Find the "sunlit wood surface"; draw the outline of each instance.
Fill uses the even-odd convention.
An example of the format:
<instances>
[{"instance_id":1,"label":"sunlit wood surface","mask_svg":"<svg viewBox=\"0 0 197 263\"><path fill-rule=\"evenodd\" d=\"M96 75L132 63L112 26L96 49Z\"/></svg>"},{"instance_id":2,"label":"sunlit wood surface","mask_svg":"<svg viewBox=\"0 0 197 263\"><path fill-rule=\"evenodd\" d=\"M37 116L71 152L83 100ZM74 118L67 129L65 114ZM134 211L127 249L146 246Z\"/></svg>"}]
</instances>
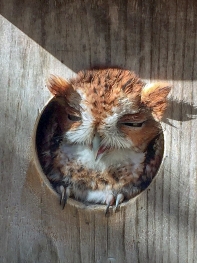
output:
<instances>
[{"instance_id":1,"label":"sunlit wood surface","mask_svg":"<svg viewBox=\"0 0 197 263\"><path fill-rule=\"evenodd\" d=\"M0 201L0 263L8 263L101 263L105 262L118 263L186 263L197 262L197 122L196 118L197 92L197 2L188 0L129 1L79 0L34 1L0 0L0 87L1 91L0 102ZM62 211L56 197L41 178L34 162L32 140L34 125L39 114L51 96L45 86L45 79L52 73L68 78L81 69L88 68L96 65L119 66L133 70L145 81L164 80L173 85L169 107L163 123L165 138L165 150L163 164L157 176L147 190L137 197L121 207L120 211L106 218L102 208L96 209L81 206L71 201Z\"/></svg>"}]
</instances>

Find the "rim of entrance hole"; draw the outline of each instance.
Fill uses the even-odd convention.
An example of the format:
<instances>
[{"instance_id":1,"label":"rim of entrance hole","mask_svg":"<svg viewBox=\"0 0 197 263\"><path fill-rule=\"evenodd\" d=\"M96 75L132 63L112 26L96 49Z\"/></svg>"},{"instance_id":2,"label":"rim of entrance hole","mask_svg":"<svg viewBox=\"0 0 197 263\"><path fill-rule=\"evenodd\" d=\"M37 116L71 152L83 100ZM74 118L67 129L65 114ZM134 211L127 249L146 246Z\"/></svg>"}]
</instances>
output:
<instances>
[{"instance_id":1,"label":"rim of entrance hole","mask_svg":"<svg viewBox=\"0 0 197 263\"><path fill-rule=\"evenodd\" d=\"M34 126L33 137L32 135L33 143L33 160L38 174L50 191L54 196L55 197L59 198L59 195L55 190L48 179L43 170L39 157L37 144L38 128L40 124L40 121L46 111L50 107L52 103L56 101L55 97L52 98L48 100L48 101L43 108L41 112L37 118ZM163 130L163 125L164 124L160 123L162 131L163 137L163 152L160 164L152 180L151 181L144 190L131 199L127 200L120 204L119 209L123 207L131 205L134 201L142 195L146 193L152 184L154 180L156 180L157 177L160 172L162 166L164 161L165 151L165 138L166 136L164 128ZM92 210L97 210L105 212L106 208L106 205L100 204L85 204L82 202L75 199L71 197L67 199L67 203L72 206L83 209Z\"/></svg>"}]
</instances>

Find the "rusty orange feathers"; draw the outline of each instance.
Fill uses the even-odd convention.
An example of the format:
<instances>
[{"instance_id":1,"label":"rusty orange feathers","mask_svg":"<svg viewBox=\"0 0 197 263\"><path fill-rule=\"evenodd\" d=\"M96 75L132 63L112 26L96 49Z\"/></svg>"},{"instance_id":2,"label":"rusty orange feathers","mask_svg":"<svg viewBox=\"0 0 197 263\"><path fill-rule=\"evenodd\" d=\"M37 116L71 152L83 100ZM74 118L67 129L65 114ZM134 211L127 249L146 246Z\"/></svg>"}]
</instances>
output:
<instances>
[{"instance_id":1,"label":"rusty orange feathers","mask_svg":"<svg viewBox=\"0 0 197 263\"><path fill-rule=\"evenodd\" d=\"M169 84L159 83L146 85L131 71L119 69L104 69L100 70L89 70L79 72L75 79L68 81L52 75L47 84L49 89L55 97L53 104L46 119L46 128L41 130L44 143L39 139L40 158L43 168L50 181L61 197L61 203L64 207L67 197L73 197L83 202L107 204L107 210L109 206L115 204L116 209L123 200L131 198L144 189L154 175L159 166L162 156L163 138L159 122L163 115L167 105L167 96L170 90Z\"/></svg>"}]
</instances>

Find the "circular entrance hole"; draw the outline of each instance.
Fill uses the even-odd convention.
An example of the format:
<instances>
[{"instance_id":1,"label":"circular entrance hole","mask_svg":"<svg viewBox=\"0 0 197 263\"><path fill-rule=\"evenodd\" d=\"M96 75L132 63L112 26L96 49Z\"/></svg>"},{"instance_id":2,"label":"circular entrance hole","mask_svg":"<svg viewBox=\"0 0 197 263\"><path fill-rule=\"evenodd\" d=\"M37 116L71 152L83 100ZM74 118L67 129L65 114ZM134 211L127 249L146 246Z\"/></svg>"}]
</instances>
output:
<instances>
[{"instance_id":1,"label":"circular entrance hole","mask_svg":"<svg viewBox=\"0 0 197 263\"><path fill-rule=\"evenodd\" d=\"M35 125L34 138L34 160L39 174L45 183L49 188L55 195L60 196L60 192L59 189L60 187L58 179L54 180L57 171L54 168L54 162L53 162L57 150L63 142L63 128L61 122L62 119L66 113L62 108L62 104L61 99L54 97L47 104L44 108L39 117ZM140 182L137 183L140 190L135 193L132 198L127 198L123 202L120 206L125 206L134 197L138 196L141 193L149 186L153 179L156 175L160 167L163 156L164 146L164 138L162 128L160 124L158 123L160 127L160 132L149 144L146 151L143 169ZM78 200L73 196L69 196L71 197L66 201L70 204L77 207L92 209L105 210L105 206L100 204L85 203ZM66 166L66 162L64 165Z\"/></svg>"}]
</instances>

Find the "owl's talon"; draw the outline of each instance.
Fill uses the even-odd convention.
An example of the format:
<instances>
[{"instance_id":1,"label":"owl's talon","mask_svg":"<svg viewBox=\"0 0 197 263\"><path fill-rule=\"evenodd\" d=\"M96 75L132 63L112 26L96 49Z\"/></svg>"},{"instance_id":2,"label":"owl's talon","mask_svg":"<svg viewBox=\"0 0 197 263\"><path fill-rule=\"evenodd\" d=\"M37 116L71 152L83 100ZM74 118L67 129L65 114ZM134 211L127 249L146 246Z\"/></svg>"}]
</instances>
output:
<instances>
[{"instance_id":1,"label":"owl's talon","mask_svg":"<svg viewBox=\"0 0 197 263\"><path fill-rule=\"evenodd\" d=\"M113 205L115 200L114 195L112 194L108 194L106 198L105 202L107 205L105 212L105 215L106 217L109 212L109 207Z\"/></svg>"},{"instance_id":2,"label":"owl's talon","mask_svg":"<svg viewBox=\"0 0 197 263\"><path fill-rule=\"evenodd\" d=\"M124 195L121 193L119 193L116 198L115 211L116 212L119 206L123 201L124 199Z\"/></svg>"},{"instance_id":3,"label":"owl's talon","mask_svg":"<svg viewBox=\"0 0 197 263\"><path fill-rule=\"evenodd\" d=\"M105 211L105 216L107 216L109 212L109 210L110 204L108 204Z\"/></svg>"},{"instance_id":4,"label":"owl's talon","mask_svg":"<svg viewBox=\"0 0 197 263\"><path fill-rule=\"evenodd\" d=\"M63 210L65 206L67 200L66 193L65 189L63 185L61 185L59 189L61 193L60 194L60 205L62 208Z\"/></svg>"},{"instance_id":5,"label":"owl's talon","mask_svg":"<svg viewBox=\"0 0 197 263\"><path fill-rule=\"evenodd\" d=\"M67 196L65 195L63 196L61 196L60 203L61 208L62 206L62 210L63 210L67 202Z\"/></svg>"},{"instance_id":6,"label":"owl's talon","mask_svg":"<svg viewBox=\"0 0 197 263\"><path fill-rule=\"evenodd\" d=\"M63 210L67 202L68 197L69 199L70 194L70 190L69 188L65 188L62 184L59 189L60 191L60 206L62 207L62 211Z\"/></svg>"}]
</instances>

